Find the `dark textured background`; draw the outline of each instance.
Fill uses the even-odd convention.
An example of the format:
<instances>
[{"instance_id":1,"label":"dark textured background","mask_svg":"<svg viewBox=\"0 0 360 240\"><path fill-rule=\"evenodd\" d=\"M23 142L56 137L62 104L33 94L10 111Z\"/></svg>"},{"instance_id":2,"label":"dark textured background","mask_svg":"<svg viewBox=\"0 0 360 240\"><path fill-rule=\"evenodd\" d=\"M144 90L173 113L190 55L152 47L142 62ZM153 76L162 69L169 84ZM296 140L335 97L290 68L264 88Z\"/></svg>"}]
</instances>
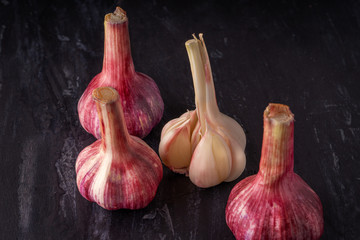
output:
<instances>
[{"instance_id":1,"label":"dark textured background","mask_svg":"<svg viewBox=\"0 0 360 240\"><path fill-rule=\"evenodd\" d=\"M0 7L0 200L0 239L234 239L226 225L224 209L231 189L238 181L258 171L262 138L262 114L269 101L288 104L295 115L295 170L318 194L323 204L325 224L323 239L360 239L360 156L359 152L360 136L360 3L356 1L282 1L133 1L73 1L24 1L0 0ZM238 180L208 189L198 189L185 176L174 174L164 167L164 176L154 200L147 208L138 211L122 210L110 212L82 198L76 188L74 166L77 155L86 146L93 142L94 138L85 132L79 124L76 107L79 98L93 76L101 71L103 51L103 16L114 10L116 5L122 6L128 13L133 56L136 69L154 78L158 85L165 103L164 118L145 140L156 151L163 124L195 106L191 74L184 43L193 33L204 32L212 66L219 107L222 112L234 118L244 127L247 137L247 168Z\"/></svg>"}]
</instances>

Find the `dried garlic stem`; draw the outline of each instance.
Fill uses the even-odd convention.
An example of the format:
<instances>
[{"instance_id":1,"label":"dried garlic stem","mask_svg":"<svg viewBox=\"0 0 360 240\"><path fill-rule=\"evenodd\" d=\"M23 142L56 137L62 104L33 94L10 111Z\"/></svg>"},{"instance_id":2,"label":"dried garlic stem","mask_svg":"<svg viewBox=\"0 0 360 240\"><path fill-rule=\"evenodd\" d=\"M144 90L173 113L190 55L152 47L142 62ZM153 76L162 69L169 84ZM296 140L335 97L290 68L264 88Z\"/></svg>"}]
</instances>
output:
<instances>
[{"instance_id":1,"label":"dried garlic stem","mask_svg":"<svg viewBox=\"0 0 360 240\"><path fill-rule=\"evenodd\" d=\"M269 104L264 113L264 132L262 148L262 153L260 163L259 171L262 176L264 183L269 184L276 183L280 178L283 175L290 171L293 171L294 161L293 154L294 142L293 138L294 134L294 116L291 112L288 106L280 104Z\"/></svg>"}]
</instances>

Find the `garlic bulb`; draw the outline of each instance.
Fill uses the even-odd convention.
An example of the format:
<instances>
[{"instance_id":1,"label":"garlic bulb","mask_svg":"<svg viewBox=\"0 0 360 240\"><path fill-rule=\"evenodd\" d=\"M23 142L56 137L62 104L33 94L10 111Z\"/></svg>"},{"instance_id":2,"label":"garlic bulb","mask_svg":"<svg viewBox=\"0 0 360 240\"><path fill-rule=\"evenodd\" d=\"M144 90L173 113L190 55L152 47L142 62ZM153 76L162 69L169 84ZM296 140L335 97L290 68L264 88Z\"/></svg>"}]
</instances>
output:
<instances>
[{"instance_id":1,"label":"garlic bulb","mask_svg":"<svg viewBox=\"0 0 360 240\"><path fill-rule=\"evenodd\" d=\"M125 124L119 96L116 90L110 87L102 87L94 90L92 95L97 107L100 122L101 134L102 138L85 148L79 155L76 162L77 186L82 196L88 200L95 202L102 207L106 209L111 210L123 208L134 209L142 208L148 205L155 195L158 186L163 174L161 161L157 155L144 141L137 137L129 135Z\"/></svg>"},{"instance_id":2,"label":"garlic bulb","mask_svg":"<svg viewBox=\"0 0 360 240\"><path fill-rule=\"evenodd\" d=\"M224 181L231 181L239 177L245 167L246 160L244 152L246 141L244 132L240 125L233 119L225 115L220 112L217 105L214 86L209 59L202 33L199 40L194 35L194 39L188 40L185 44L189 57L193 79L195 94L196 110L188 112L176 119L172 120L165 125L162 131L159 149L159 153L163 163L175 172L184 173L188 174L192 182L196 185L204 188L214 186Z\"/></svg>"},{"instance_id":3,"label":"garlic bulb","mask_svg":"<svg viewBox=\"0 0 360 240\"><path fill-rule=\"evenodd\" d=\"M291 239L303 240L319 239L323 232L323 212L322 205L319 198L316 194L298 175L293 172L294 160L293 161L294 147L294 118L288 106L280 104L269 104L264 113L264 131L261 160L258 174L246 178L237 184L231 191L226 208L226 220L227 224L237 239L276 239L280 240Z\"/></svg>"},{"instance_id":4,"label":"garlic bulb","mask_svg":"<svg viewBox=\"0 0 360 240\"><path fill-rule=\"evenodd\" d=\"M142 138L149 134L151 130L161 119L163 112L164 104L157 86L155 82L149 76L135 71L131 54L130 43L128 28L128 19L125 11L117 7L114 13L107 14L104 21L105 33L104 56L102 72L95 76L86 89L79 101L78 106L78 110L80 122L86 131L92 134L97 138L100 138L100 128L99 121L96 110L96 105L92 99L91 95L93 90L99 87L108 86L115 88L119 93L126 123L129 133Z\"/></svg>"}]
</instances>

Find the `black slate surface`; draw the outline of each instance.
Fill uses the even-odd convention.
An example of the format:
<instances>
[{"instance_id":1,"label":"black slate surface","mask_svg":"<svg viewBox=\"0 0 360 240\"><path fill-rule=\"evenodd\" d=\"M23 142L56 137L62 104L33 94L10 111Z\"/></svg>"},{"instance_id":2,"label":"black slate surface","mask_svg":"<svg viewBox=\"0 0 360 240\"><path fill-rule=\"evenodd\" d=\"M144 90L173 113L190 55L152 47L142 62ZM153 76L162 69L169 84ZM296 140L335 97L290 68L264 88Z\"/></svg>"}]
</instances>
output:
<instances>
[{"instance_id":1,"label":"black slate surface","mask_svg":"<svg viewBox=\"0 0 360 240\"><path fill-rule=\"evenodd\" d=\"M322 239L360 239L360 172L359 152L360 136L360 69L360 3L356 1L238 1L73 1L22 1L0 0L0 191L0 239L234 239L225 222L225 206L232 187L240 180L258 171L262 138L262 114L269 101L288 104L295 115L295 170L318 194L323 204L325 225ZM103 16L114 9L118 4L128 12L133 57L136 69L154 78L158 85L165 103L164 118L145 140L153 149L157 150L161 130L164 124L194 106L194 96L190 69L184 43L194 33L204 32L212 66L218 102L221 111L237 120L244 127L247 137L247 168L238 180L208 189L198 189L186 177L172 173L164 166L164 176L155 198L148 207L138 211L122 210L109 212L83 199L76 188L74 166L77 154L95 139L81 128L77 115L77 102L92 77L101 71L103 51Z\"/></svg>"}]
</instances>

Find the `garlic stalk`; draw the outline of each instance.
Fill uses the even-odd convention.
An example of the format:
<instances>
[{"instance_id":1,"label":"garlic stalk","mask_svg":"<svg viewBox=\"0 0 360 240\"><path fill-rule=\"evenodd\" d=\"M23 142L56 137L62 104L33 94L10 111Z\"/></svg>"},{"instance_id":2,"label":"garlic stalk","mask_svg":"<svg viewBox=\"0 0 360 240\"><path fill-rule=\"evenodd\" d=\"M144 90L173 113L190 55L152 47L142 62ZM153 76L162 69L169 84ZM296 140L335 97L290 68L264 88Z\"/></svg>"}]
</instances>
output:
<instances>
[{"instance_id":1,"label":"garlic stalk","mask_svg":"<svg viewBox=\"0 0 360 240\"><path fill-rule=\"evenodd\" d=\"M100 122L101 134L102 138L85 148L79 155L76 162L77 186L82 196L88 200L96 203L105 209L112 210L123 208L134 209L142 208L148 205L155 195L158 186L163 174L161 161L157 155L144 141L137 137L129 135L125 122L121 105L117 91L110 87L102 87L94 90L92 95L97 107Z\"/></svg>"},{"instance_id":2,"label":"garlic stalk","mask_svg":"<svg viewBox=\"0 0 360 240\"><path fill-rule=\"evenodd\" d=\"M78 110L80 122L86 131L92 134L97 138L100 138L100 128L99 121L96 110L96 105L92 99L91 95L93 90L99 87L108 86L115 88L119 93L126 123L129 134L144 138L160 120L163 114L164 104L157 86L153 79L146 75L135 71L131 53L128 26L128 19L125 11L118 6L114 13L110 13L105 16L104 24L105 30L103 67L102 72L95 76L86 89L79 101L78 106Z\"/></svg>"},{"instance_id":3,"label":"garlic stalk","mask_svg":"<svg viewBox=\"0 0 360 240\"><path fill-rule=\"evenodd\" d=\"M246 160L244 152L246 141L244 132L240 125L233 119L221 113L218 109L210 64L208 55L202 33L198 40L194 35L194 39L188 40L185 44L188 53L193 79L195 95L196 110L187 112L180 117L169 122L163 127L159 149L159 153L163 163L175 172L184 173L188 174L192 182L196 185L204 188L214 186L224 181L231 181L239 177L245 167Z\"/></svg>"},{"instance_id":4,"label":"garlic stalk","mask_svg":"<svg viewBox=\"0 0 360 240\"><path fill-rule=\"evenodd\" d=\"M264 113L264 132L262 150L259 172L258 174L248 177L238 183L231 191L226 208L226 220L227 224L237 239L277 239L281 240L290 239L304 240L319 239L323 232L323 212L322 205L319 198L316 194L302 179L302 178L293 172L294 162L293 156L294 152L294 117L288 106L280 104L269 104Z\"/></svg>"}]
</instances>

